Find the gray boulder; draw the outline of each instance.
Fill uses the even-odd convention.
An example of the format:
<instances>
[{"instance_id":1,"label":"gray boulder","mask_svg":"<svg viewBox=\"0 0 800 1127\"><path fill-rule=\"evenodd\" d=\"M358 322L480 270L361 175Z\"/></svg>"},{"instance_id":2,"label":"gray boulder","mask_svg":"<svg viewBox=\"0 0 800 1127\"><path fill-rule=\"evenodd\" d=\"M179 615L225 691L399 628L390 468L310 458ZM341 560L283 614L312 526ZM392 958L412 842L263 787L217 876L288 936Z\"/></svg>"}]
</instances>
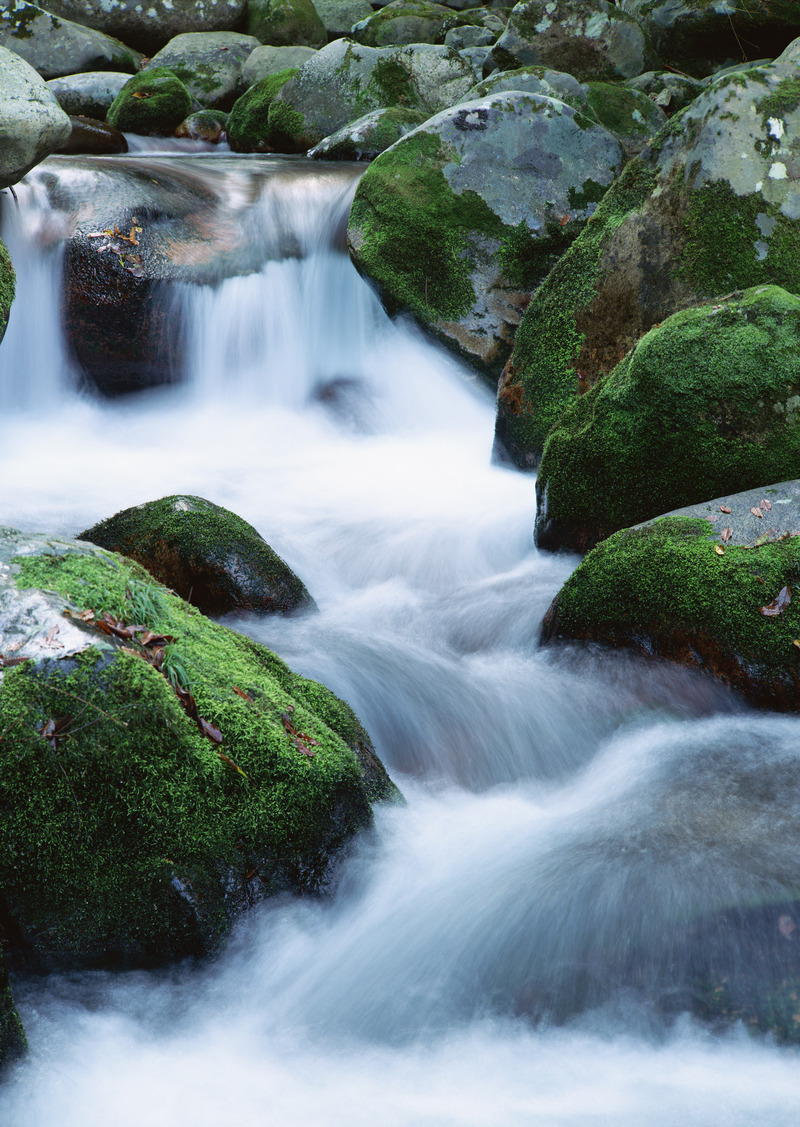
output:
<instances>
[{"instance_id":1,"label":"gray boulder","mask_svg":"<svg viewBox=\"0 0 800 1127\"><path fill-rule=\"evenodd\" d=\"M53 13L72 19L83 25L117 36L149 52L156 50L178 34L183 33L235 29L243 19L247 0L147 0L146 4L138 0L49 0L48 7Z\"/></svg>"},{"instance_id":2,"label":"gray boulder","mask_svg":"<svg viewBox=\"0 0 800 1127\"><path fill-rule=\"evenodd\" d=\"M144 66L143 70L161 67L169 68L203 107L228 110L247 87L242 74L244 65L255 49L260 46L259 41L251 36L225 31L180 34L171 40Z\"/></svg>"},{"instance_id":3,"label":"gray boulder","mask_svg":"<svg viewBox=\"0 0 800 1127\"><path fill-rule=\"evenodd\" d=\"M15 184L32 168L66 141L71 133L70 121L41 77L28 63L12 51L0 47L0 189Z\"/></svg>"},{"instance_id":4,"label":"gray boulder","mask_svg":"<svg viewBox=\"0 0 800 1127\"><path fill-rule=\"evenodd\" d=\"M562 102L539 95L511 91L458 105L437 115L379 156L360 180L351 212L348 239L355 266L376 285L389 312L409 311L421 325L488 375L496 376L508 355L516 326L531 293L581 229L621 167L624 155L615 137Z\"/></svg>"},{"instance_id":5,"label":"gray boulder","mask_svg":"<svg viewBox=\"0 0 800 1127\"><path fill-rule=\"evenodd\" d=\"M373 13L373 8L368 0L315 0L315 7L331 39L349 35L354 24L365 19L369 19Z\"/></svg>"},{"instance_id":6,"label":"gray boulder","mask_svg":"<svg viewBox=\"0 0 800 1127\"><path fill-rule=\"evenodd\" d=\"M378 47L416 43L436 43L443 36L445 25L452 16L448 7L423 0L392 0L376 13L355 25L352 30L353 36L360 42L369 46Z\"/></svg>"},{"instance_id":7,"label":"gray boulder","mask_svg":"<svg viewBox=\"0 0 800 1127\"><path fill-rule=\"evenodd\" d=\"M375 49L341 39L330 43L302 66L298 74L283 86L270 107L269 122L278 144L287 151L303 152L318 144L326 137L374 110L394 106L432 114L458 101L474 83L470 65L449 47L420 44L406 47Z\"/></svg>"},{"instance_id":8,"label":"gray boulder","mask_svg":"<svg viewBox=\"0 0 800 1127\"><path fill-rule=\"evenodd\" d=\"M130 78L130 74L110 71L98 71L68 75L50 80L47 84L65 113L72 115L83 115L103 120L117 95Z\"/></svg>"},{"instance_id":9,"label":"gray boulder","mask_svg":"<svg viewBox=\"0 0 800 1127\"><path fill-rule=\"evenodd\" d=\"M141 60L141 55L112 37L56 16L34 4L18 3L13 7L0 12L0 45L14 52L31 64L43 78L50 79L78 72L104 69L135 73Z\"/></svg>"},{"instance_id":10,"label":"gray boulder","mask_svg":"<svg viewBox=\"0 0 800 1127\"><path fill-rule=\"evenodd\" d=\"M650 67L651 57L643 31L637 20L606 0L522 0L512 10L506 29L493 48L493 59L502 70L526 65L541 65L567 72L582 80L634 77Z\"/></svg>"},{"instance_id":11,"label":"gray boulder","mask_svg":"<svg viewBox=\"0 0 800 1127\"><path fill-rule=\"evenodd\" d=\"M245 62L242 74L244 86L247 90L265 77L290 69L297 69L316 54L316 49L308 47L278 47L270 45L260 45L254 49Z\"/></svg>"},{"instance_id":12,"label":"gray boulder","mask_svg":"<svg viewBox=\"0 0 800 1127\"><path fill-rule=\"evenodd\" d=\"M303 46L321 48L327 41L327 32L311 0L247 0L247 30L263 43L278 46Z\"/></svg>"}]
</instances>

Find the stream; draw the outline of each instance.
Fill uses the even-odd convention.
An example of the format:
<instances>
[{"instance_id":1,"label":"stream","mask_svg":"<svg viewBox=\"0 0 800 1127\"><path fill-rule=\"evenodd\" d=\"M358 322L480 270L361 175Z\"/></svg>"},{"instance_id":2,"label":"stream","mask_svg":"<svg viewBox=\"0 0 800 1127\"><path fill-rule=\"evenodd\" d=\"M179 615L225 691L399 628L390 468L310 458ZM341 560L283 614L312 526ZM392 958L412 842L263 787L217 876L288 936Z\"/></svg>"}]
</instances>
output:
<instances>
[{"instance_id":1,"label":"stream","mask_svg":"<svg viewBox=\"0 0 800 1127\"><path fill-rule=\"evenodd\" d=\"M690 1017L684 996L665 997L665 935L704 912L792 894L800 885L800 719L753 711L702 675L597 649L537 647L541 617L579 559L533 548L534 478L491 463L494 399L473 375L402 320L392 322L350 263L339 237L356 183L353 170L292 159L293 176L245 157L139 154L109 159L188 168L232 193L251 177L250 248L264 246L261 269L206 285L176 284L173 299L185 336L186 380L139 395L102 401L83 391L60 328L60 274L66 217L52 204L51 183L74 174L75 162L51 157L18 187L19 209L3 198L3 232L18 274L18 293L0 355L0 524L71 535L128 506L178 492L201 495L249 520L300 576L319 605L318 615L229 619L353 705L407 803L377 810L375 831L358 842L324 902L277 898L250 912L213 963L154 972L88 973L14 982L31 1049L0 1083L2 1127L260 1127L268 1123L315 1127L583 1126L644 1127L794 1127L800 1104L799 1052L739 1025L717 1028ZM299 250L281 258L276 223Z\"/></svg>"}]
</instances>

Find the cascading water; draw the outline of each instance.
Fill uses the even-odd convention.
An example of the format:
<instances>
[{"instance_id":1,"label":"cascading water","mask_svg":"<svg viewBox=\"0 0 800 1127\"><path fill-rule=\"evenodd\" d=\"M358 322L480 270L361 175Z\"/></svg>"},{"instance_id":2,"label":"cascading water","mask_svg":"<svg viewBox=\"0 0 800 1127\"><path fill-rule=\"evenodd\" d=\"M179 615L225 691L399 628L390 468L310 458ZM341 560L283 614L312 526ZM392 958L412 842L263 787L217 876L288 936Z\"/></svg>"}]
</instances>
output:
<instances>
[{"instance_id":1,"label":"cascading water","mask_svg":"<svg viewBox=\"0 0 800 1127\"><path fill-rule=\"evenodd\" d=\"M9 1127L107 1127L240 1124L555 1125L794 1124L800 1087L797 1053L737 1029L716 1033L683 1014L691 999L669 990L688 955L671 937L709 911L786 896L800 884L800 721L753 713L700 677L619 655L537 650L537 624L576 560L539 554L532 548L533 478L489 465L493 404L467 374L402 323L392 325L347 260L340 241L354 174L288 161L292 175L263 174L254 160L171 157L221 194L246 197L249 250L262 258L245 276L174 288L175 308L186 333L188 381L135 399L104 402L79 394L58 327L59 242L71 217L48 203L48 187L67 165L51 159L19 188L20 212L6 206L4 234L19 272L19 295L0 355L0 521L22 528L71 534L128 505L176 492L199 493L248 519L304 579L320 610L300 619L254 618L234 622L351 701L409 804L378 813L375 834L359 843L328 903L271 902L247 917L216 964L161 973L91 974L15 984L32 1051L0 1086L0 1122Z\"/></svg>"}]
</instances>

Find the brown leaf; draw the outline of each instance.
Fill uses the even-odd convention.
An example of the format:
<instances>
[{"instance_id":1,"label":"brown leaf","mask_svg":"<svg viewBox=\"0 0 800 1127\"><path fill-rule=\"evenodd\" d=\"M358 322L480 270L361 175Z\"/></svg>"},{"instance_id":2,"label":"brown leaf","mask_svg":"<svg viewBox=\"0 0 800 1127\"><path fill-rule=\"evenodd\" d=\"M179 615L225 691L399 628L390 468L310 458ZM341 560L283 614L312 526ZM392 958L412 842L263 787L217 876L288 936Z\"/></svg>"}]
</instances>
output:
<instances>
[{"instance_id":1,"label":"brown leaf","mask_svg":"<svg viewBox=\"0 0 800 1127\"><path fill-rule=\"evenodd\" d=\"M215 726L201 717L197 716L197 722L200 732L216 743L222 743L223 739L221 731Z\"/></svg>"},{"instance_id":2,"label":"brown leaf","mask_svg":"<svg viewBox=\"0 0 800 1127\"><path fill-rule=\"evenodd\" d=\"M715 550L716 554L720 555L724 555L725 551L724 547L720 545L715 545Z\"/></svg>"},{"instance_id":3,"label":"brown leaf","mask_svg":"<svg viewBox=\"0 0 800 1127\"><path fill-rule=\"evenodd\" d=\"M17 657L6 655L0 653L0 668L8 668L16 666L30 660L28 657Z\"/></svg>"},{"instance_id":4,"label":"brown leaf","mask_svg":"<svg viewBox=\"0 0 800 1127\"><path fill-rule=\"evenodd\" d=\"M750 513L761 520L763 518L763 514L760 508L752 507L751 506Z\"/></svg>"},{"instance_id":5,"label":"brown leaf","mask_svg":"<svg viewBox=\"0 0 800 1127\"><path fill-rule=\"evenodd\" d=\"M162 647L171 643L176 640L174 636L155 633L143 627L142 628L143 632L139 641L141 645L145 647L152 646Z\"/></svg>"},{"instance_id":6,"label":"brown leaf","mask_svg":"<svg viewBox=\"0 0 800 1127\"><path fill-rule=\"evenodd\" d=\"M789 586L784 586L774 601L766 606L760 608L760 613L766 616L773 617L779 615L785 611L791 602L791 594Z\"/></svg>"},{"instance_id":7,"label":"brown leaf","mask_svg":"<svg viewBox=\"0 0 800 1127\"><path fill-rule=\"evenodd\" d=\"M729 506L724 505L720 504L719 507L720 511L727 514L730 514L732 510Z\"/></svg>"},{"instance_id":8,"label":"brown leaf","mask_svg":"<svg viewBox=\"0 0 800 1127\"><path fill-rule=\"evenodd\" d=\"M250 780L249 777L243 769L232 759L220 751L216 752L221 760L235 770L246 779ZM251 873L244 879L250 879L250 876L255 872L251 869Z\"/></svg>"},{"instance_id":9,"label":"brown leaf","mask_svg":"<svg viewBox=\"0 0 800 1127\"><path fill-rule=\"evenodd\" d=\"M50 648L63 648L63 643L55 641L56 636L60 630L58 623L54 623L44 640L44 645Z\"/></svg>"},{"instance_id":10,"label":"brown leaf","mask_svg":"<svg viewBox=\"0 0 800 1127\"><path fill-rule=\"evenodd\" d=\"M315 753L299 738L296 738L291 741L298 751L310 758L314 757Z\"/></svg>"},{"instance_id":11,"label":"brown leaf","mask_svg":"<svg viewBox=\"0 0 800 1127\"><path fill-rule=\"evenodd\" d=\"M233 686L233 691L242 698L248 702L252 702L252 697L248 694L240 689L236 686Z\"/></svg>"},{"instance_id":12,"label":"brown leaf","mask_svg":"<svg viewBox=\"0 0 800 1127\"><path fill-rule=\"evenodd\" d=\"M58 750L58 744L60 740L65 734L67 729L72 722L73 717L68 715L48 720L40 732L40 738L47 740L50 744L55 752Z\"/></svg>"},{"instance_id":13,"label":"brown leaf","mask_svg":"<svg viewBox=\"0 0 800 1127\"><path fill-rule=\"evenodd\" d=\"M144 91L138 90L133 92L132 93L132 97L138 99L146 99L152 97L153 92L149 91Z\"/></svg>"},{"instance_id":14,"label":"brown leaf","mask_svg":"<svg viewBox=\"0 0 800 1127\"><path fill-rule=\"evenodd\" d=\"M764 499L762 499L759 504L761 509L767 511L771 510L772 506L771 501Z\"/></svg>"},{"instance_id":15,"label":"brown leaf","mask_svg":"<svg viewBox=\"0 0 800 1127\"><path fill-rule=\"evenodd\" d=\"M800 639L794 639L791 644L799 649L800 649Z\"/></svg>"},{"instance_id":16,"label":"brown leaf","mask_svg":"<svg viewBox=\"0 0 800 1127\"><path fill-rule=\"evenodd\" d=\"M725 527L721 532L721 538L723 542L727 542L731 538L732 534L732 527Z\"/></svg>"}]
</instances>

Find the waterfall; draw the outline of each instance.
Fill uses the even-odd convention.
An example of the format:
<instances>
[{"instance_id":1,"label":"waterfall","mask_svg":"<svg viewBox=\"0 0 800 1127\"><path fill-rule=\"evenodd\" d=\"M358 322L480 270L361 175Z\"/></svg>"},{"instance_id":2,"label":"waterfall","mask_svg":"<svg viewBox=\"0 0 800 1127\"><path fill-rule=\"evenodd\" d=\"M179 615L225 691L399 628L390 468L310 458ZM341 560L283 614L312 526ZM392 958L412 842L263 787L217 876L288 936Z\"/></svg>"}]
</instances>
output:
<instances>
[{"instance_id":1,"label":"waterfall","mask_svg":"<svg viewBox=\"0 0 800 1127\"><path fill-rule=\"evenodd\" d=\"M62 333L59 295L63 240L73 231L91 161L49 159L20 186L20 210L5 205L3 233L19 271L19 294L0 353L0 523L70 535L124 507L176 492L200 494L248 519L304 580L320 608L316 616L231 621L349 701L368 729L408 805L379 811L376 826L342 867L336 892L326 902L270 901L244 918L216 963L151 973L85 974L14 983L32 1051L0 1084L0 1123L13 1127L103 1127L256 1125L517 1125L794 1125L800 1085L796 1054L739 1026L717 1031L689 1016L692 1000L683 988L693 954L680 938L709 912L788 897L800 886L800 720L752 712L703 676L618 653L537 648L541 615L578 560L538 553L533 547L534 479L490 464L494 404L486 387L402 320L391 322L345 255L342 229L359 170L295 160L135 154L112 167L171 171L204 184L245 249L241 272L174 282L170 297L185 340L185 382L109 402L87 395Z\"/></svg>"}]
</instances>

